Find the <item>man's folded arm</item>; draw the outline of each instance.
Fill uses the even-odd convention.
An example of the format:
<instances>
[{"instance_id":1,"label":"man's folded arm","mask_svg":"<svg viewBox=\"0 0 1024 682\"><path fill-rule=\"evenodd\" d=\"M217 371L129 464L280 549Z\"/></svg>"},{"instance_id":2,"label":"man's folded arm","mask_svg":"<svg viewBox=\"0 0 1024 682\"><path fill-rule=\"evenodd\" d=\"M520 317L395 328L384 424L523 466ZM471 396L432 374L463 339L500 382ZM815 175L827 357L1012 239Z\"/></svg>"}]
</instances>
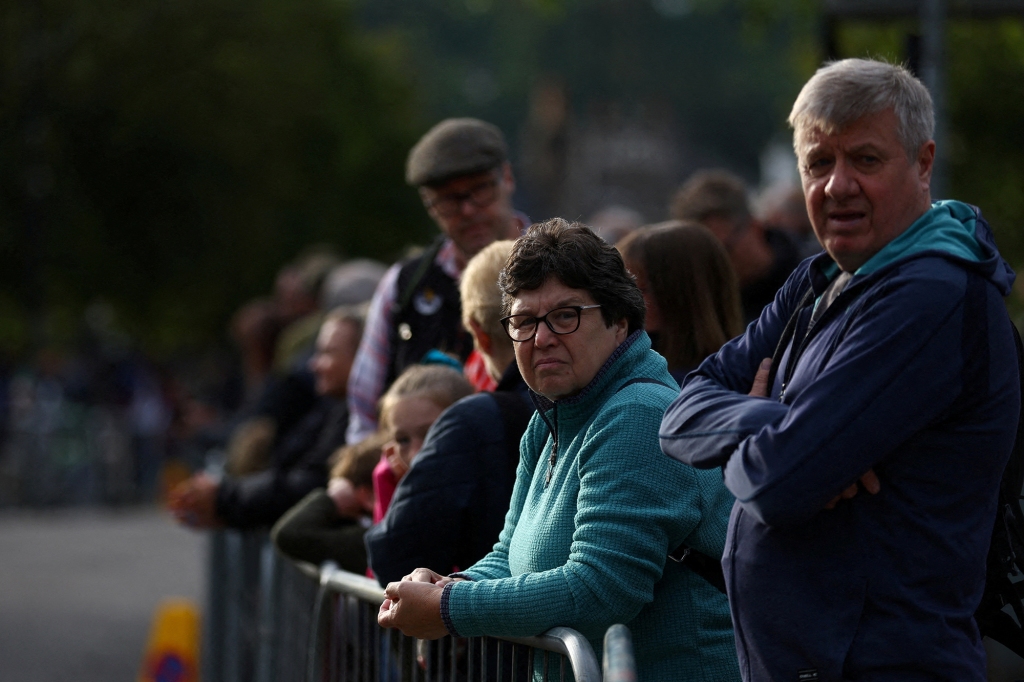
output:
<instances>
[{"instance_id":1,"label":"man's folded arm","mask_svg":"<svg viewBox=\"0 0 1024 682\"><path fill-rule=\"evenodd\" d=\"M865 307L819 373L796 394L784 418L765 427L742 442L724 467L726 485L745 509L766 524L778 526L805 522L872 467L879 474L883 495L887 486L883 468L876 468L906 440L921 431L947 411L961 390L962 306L953 291L941 296L934 281L887 291L886 300Z\"/></svg>"}]
</instances>

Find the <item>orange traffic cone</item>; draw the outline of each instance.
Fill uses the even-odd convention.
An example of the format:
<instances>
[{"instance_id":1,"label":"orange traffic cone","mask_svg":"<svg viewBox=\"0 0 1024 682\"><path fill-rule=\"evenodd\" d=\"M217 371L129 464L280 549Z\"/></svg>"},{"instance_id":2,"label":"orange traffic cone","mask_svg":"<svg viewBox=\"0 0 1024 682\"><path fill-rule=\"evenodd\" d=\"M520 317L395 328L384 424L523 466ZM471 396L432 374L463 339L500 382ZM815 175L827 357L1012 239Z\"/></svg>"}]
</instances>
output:
<instances>
[{"instance_id":1,"label":"orange traffic cone","mask_svg":"<svg viewBox=\"0 0 1024 682\"><path fill-rule=\"evenodd\" d=\"M170 598L162 601L156 610L138 682L199 682L200 617L198 608L191 600L180 598Z\"/></svg>"}]
</instances>

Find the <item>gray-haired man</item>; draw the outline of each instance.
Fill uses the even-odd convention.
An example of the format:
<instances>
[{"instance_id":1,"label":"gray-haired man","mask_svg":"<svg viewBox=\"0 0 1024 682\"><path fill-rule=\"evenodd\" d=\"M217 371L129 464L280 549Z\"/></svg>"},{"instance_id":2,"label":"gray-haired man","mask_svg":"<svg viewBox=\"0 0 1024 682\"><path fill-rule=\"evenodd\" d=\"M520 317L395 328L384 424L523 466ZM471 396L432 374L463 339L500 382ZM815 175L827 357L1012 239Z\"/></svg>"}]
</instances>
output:
<instances>
[{"instance_id":1,"label":"gray-haired man","mask_svg":"<svg viewBox=\"0 0 1024 682\"><path fill-rule=\"evenodd\" d=\"M722 467L726 485L736 497L723 561L742 672L746 680L985 680L985 654L973 616L981 598L1000 478L1014 440L1020 400L1014 341L1003 301L1015 276L996 249L990 229L976 208L956 201L931 202L929 185L935 149L931 100L924 86L903 68L868 60L844 60L822 67L800 92L790 117L808 211L825 253L799 267L760 319L690 376L662 424L662 446L671 455L700 468ZM767 361L780 346L777 371L769 386Z\"/></svg>"}]
</instances>

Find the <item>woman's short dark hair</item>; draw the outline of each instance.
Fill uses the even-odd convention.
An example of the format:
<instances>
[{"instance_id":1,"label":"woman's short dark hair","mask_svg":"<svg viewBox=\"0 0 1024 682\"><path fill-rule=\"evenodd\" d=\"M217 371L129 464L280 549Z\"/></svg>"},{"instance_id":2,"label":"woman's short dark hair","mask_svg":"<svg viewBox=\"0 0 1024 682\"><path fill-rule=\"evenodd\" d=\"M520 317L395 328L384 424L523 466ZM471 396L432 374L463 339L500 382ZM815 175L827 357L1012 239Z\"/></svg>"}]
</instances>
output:
<instances>
[{"instance_id":1,"label":"woman's short dark hair","mask_svg":"<svg viewBox=\"0 0 1024 682\"><path fill-rule=\"evenodd\" d=\"M631 272L646 280L649 293L660 308L664 327L658 332L659 351L665 356L671 370L693 368L727 341L743 331L738 280L724 247L708 229L697 223L686 221L669 221L633 232L617 244Z\"/></svg>"},{"instance_id":2,"label":"woman's short dark hair","mask_svg":"<svg viewBox=\"0 0 1024 682\"><path fill-rule=\"evenodd\" d=\"M569 288L586 290L601 307L602 316L607 326L626 318L629 333L643 328L645 317L644 301L632 275L628 272L618 251L599 237L587 226L577 222L571 223L559 217L533 225L514 245L505 267L500 274L498 284L502 292L504 313L509 315L515 296L522 290L537 290L552 276Z\"/></svg>"}]
</instances>

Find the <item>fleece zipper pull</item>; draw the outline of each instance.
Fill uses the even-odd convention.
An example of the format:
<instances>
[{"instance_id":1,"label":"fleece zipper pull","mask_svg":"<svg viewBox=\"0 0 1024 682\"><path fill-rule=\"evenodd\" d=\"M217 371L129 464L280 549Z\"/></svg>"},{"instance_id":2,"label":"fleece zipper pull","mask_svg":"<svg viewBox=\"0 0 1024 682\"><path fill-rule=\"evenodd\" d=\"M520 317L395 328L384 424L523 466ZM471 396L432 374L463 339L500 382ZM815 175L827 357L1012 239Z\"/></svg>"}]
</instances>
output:
<instances>
[{"instance_id":1,"label":"fleece zipper pull","mask_svg":"<svg viewBox=\"0 0 1024 682\"><path fill-rule=\"evenodd\" d=\"M558 446L557 439L557 433L553 439L553 444L549 459L549 465L545 480L545 487L549 484L553 475L553 471L557 461L557 450Z\"/></svg>"}]
</instances>

